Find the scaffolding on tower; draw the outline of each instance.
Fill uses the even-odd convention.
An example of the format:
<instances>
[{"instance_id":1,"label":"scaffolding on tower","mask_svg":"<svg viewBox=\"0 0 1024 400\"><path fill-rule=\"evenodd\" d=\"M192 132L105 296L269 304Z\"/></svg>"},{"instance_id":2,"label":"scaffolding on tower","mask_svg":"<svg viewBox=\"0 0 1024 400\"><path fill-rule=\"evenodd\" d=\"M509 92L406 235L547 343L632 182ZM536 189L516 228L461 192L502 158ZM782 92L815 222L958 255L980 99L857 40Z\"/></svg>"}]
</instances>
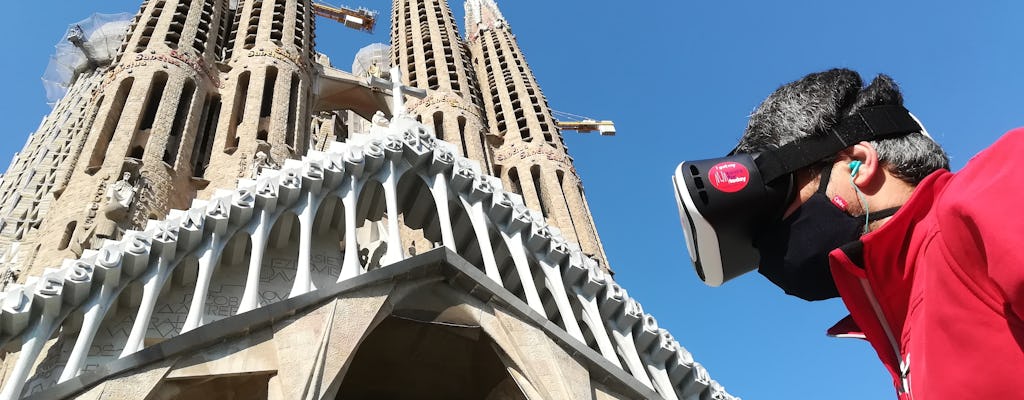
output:
<instances>
[{"instance_id":1,"label":"scaffolding on tower","mask_svg":"<svg viewBox=\"0 0 1024 400\"><path fill-rule=\"evenodd\" d=\"M116 55L133 16L127 13L113 14L104 14L96 13L85 19L70 25L65 35L55 46L55 50L42 77L48 103L52 106L62 99L77 76L84 71L109 64Z\"/></svg>"}]
</instances>

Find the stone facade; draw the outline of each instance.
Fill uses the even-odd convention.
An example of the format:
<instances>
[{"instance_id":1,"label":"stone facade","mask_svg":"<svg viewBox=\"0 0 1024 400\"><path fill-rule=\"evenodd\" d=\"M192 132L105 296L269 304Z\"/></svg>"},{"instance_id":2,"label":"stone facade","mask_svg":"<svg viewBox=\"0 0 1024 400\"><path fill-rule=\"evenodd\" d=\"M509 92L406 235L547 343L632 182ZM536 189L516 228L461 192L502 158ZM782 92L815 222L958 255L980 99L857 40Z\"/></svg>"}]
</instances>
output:
<instances>
[{"instance_id":1,"label":"stone facade","mask_svg":"<svg viewBox=\"0 0 1024 400\"><path fill-rule=\"evenodd\" d=\"M547 101L508 24L493 0L467 0L465 4L467 37L477 76L481 77L480 85L489 126L495 174L501 177L505 185L523 196L530 207L539 209L557 224L571 240L579 242L585 253L598 259L604 267L608 268L607 259L586 200L582 185Z\"/></svg>"},{"instance_id":2,"label":"stone facade","mask_svg":"<svg viewBox=\"0 0 1024 400\"><path fill-rule=\"evenodd\" d=\"M468 47L459 34L454 18L446 0L394 0L392 9L391 52L391 63L400 69L405 85L430 90L427 98L409 103L410 111L426 124L433 127L438 138L456 145L461 155L480 162L487 172L491 172L491 154L485 139L487 131L476 73L472 66Z\"/></svg>"},{"instance_id":3,"label":"stone facade","mask_svg":"<svg viewBox=\"0 0 1024 400\"><path fill-rule=\"evenodd\" d=\"M493 0L468 0L469 43L461 40L446 0L394 0L391 83L336 70L314 50L314 19L310 0L147 0L132 22L116 59L81 74L0 182L0 253L10 281L0 297L0 400L23 397L103 399L110 398L412 398L427 392L447 398L528 399L657 398L693 400L732 399L667 331L612 279L580 183L539 86Z\"/></svg>"},{"instance_id":4,"label":"stone facade","mask_svg":"<svg viewBox=\"0 0 1024 400\"><path fill-rule=\"evenodd\" d=\"M67 95L55 105L53 112L44 119L37 132L31 135L22 151L15 156L0 184L0 251L0 267L3 271L1 287L15 281L24 267L24 260L19 257L21 252L20 245L26 238L38 236L34 233L47 217L56 200L64 194L73 172L72 167L76 165L88 133L91 129L98 114L99 97L98 93L106 72L106 66L83 72L69 88ZM73 234L77 228L73 222L58 236L49 236L59 240L58 249L72 246Z\"/></svg>"}]
</instances>

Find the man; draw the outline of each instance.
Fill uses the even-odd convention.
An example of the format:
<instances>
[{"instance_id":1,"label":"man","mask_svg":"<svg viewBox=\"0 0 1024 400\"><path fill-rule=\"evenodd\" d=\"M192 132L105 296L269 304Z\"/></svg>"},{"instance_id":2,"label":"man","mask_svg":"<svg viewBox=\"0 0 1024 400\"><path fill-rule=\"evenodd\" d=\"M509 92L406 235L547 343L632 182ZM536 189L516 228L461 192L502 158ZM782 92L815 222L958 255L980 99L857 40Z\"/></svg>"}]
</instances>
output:
<instances>
[{"instance_id":1,"label":"man","mask_svg":"<svg viewBox=\"0 0 1024 400\"><path fill-rule=\"evenodd\" d=\"M795 192L781 219L757 232L752 242L760 253L759 272L792 295L811 301L841 296L851 314L828 332L834 336L866 338L891 373L900 399L1024 399L1024 219L1021 215L1024 181L1016 165L1024 146L1024 128L1012 131L970 161L959 173L948 172L948 156L924 131L855 144L793 173ZM871 107L887 105L902 106L902 95L891 78L881 74L864 88L858 73L843 68L808 75L775 91L755 111L735 153L759 153L812 137L833 134L835 125Z\"/></svg>"}]
</instances>

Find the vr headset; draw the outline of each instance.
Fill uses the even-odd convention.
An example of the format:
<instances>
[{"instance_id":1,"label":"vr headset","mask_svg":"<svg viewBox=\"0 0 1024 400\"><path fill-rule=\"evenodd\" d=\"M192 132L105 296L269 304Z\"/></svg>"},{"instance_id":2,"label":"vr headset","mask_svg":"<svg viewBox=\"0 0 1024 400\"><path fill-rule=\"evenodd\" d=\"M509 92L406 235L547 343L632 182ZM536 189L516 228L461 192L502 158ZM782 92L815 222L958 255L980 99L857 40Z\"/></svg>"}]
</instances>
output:
<instances>
[{"instance_id":1,"label":"vr headset","mask_svg":"<svg viewBox=\"0 0 1024 400\"><path fill-rule=\"evenodd\" d=\"M840 121L826 134L812 135L774 149L752 154L732 152L726 157L682 162L676 169L673 180L677 202L690 256L697 274L704 283L714 287L757 268L760 256L753 244L753 238L758 230L779 222L796 195L794 172L811 165L859 142L898 137L917 132L926 132L917 120L902 106L886 105L866 108Z\"/></svg>"}]
</instances>

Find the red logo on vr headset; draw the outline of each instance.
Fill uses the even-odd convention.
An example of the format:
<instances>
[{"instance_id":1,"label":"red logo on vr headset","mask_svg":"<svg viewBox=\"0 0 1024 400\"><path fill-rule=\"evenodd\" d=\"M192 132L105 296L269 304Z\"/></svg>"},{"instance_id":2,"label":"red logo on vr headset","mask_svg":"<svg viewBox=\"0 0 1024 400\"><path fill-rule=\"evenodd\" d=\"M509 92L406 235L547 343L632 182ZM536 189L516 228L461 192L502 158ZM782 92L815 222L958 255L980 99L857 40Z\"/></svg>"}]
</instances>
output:
<instances>
[{"instance_id":1,"label":"red logo on vr headset","mask_svg":"<svg viewBox=\"0 0 1024 400\"><path fill-rule=\"evenodd\" d=\"M729 193L735 193L745 188L749 182L750 178L749 171L744 165L734 162L723 162L712 167L708 172L708 179L711 185L722 192Z\"/></svg>"}]
</instances>

